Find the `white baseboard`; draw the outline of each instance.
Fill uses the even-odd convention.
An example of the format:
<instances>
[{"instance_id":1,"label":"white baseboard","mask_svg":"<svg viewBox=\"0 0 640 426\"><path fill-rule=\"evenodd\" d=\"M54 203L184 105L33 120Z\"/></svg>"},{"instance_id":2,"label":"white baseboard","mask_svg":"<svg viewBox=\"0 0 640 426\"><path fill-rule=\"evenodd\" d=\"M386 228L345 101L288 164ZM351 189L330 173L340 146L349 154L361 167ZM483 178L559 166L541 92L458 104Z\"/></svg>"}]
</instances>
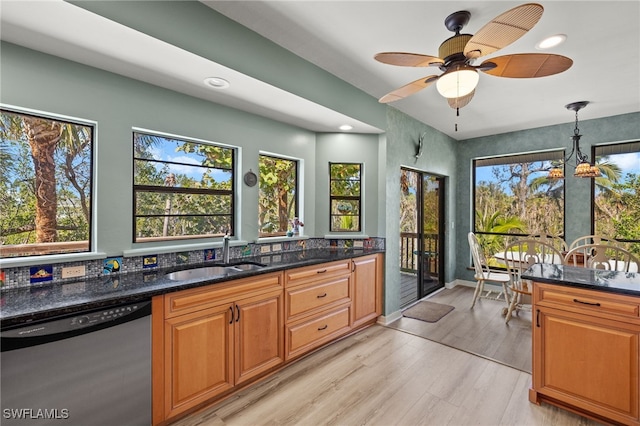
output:
<instances>
[{"instance_id":1,"label":"white baseboard","mask_svg":"<svg viewBox=\"0 0 640 426\"><path fill-rule=\"evenodd\" d=\"M396 320L402 317L402 311L398 310L399 311L392 312L391 314L384 316L379 316L377 322L378 324L383 325L387 325Z\"/></svg>"}]
</instances>

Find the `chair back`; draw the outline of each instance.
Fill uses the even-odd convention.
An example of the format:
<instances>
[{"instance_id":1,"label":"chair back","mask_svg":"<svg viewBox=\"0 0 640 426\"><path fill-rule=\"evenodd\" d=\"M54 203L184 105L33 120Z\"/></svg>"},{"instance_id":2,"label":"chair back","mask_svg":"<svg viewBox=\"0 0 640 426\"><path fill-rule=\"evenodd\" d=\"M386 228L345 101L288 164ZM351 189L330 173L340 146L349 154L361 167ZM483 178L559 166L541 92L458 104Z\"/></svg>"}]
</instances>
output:
<instances>
[{"instance_id":1,"label":"chair back","mask_svg":"<svg viewBox=\"0 0 640 426\"><path fill-rule=\"evenodd\" d=\"M596 244L620 245L617 240L597 235L586 235L580 237L576 239L570 244L569 249L570 250L576 247L585 245Z\"/></svg>"},{"instance_id":2,"label":"chair back","mask_svg":"<svg viewBox=\"0 0 640 426\"><path fill-rule=\"evenodd\" d=\"M468 232L468 240L470 248L472 255L473 262L475 270L475 275L476 279L483 277L485 273L488 273L488 266L480 245L475 234L472 232Z\"/></svg>"},{"instance_id":3,"label":"chair back","mask_svg":"<svg viewBox=\"0 0 640 426\"><path fill-rule=\"evenodd\" d=\"M530 288L527 282L523 282L520 277L523 272L531 266L537 263L543 263L564 264L564 258L560 250L559 250L552 245L544 242L539 239L527 239L518 239L506 246L505 253L505 262L511 279L510 284L512 290L523 293L530 294Z\"/></svg>"},{"instance_id":4,"label":"chair back","mask_svg":"<svg viewBox=\"0 0 640 426\"><path fill-rule=\"evenodd\" d=\"M542 234L534 234L527 237L527 239L533 239L538 240L544 243L552 246L561 252L566 252L569 250L569 246L562 237L556 235Z\"/></svg>"},{"instance_id":5,"label":"chair back","mask_svg":"<svg viewBox=\"0 0 640 426\"><path fill-rule=\"evenodd\" d=\"M575 247L568 252L565 257L565 264L572 266L581 266L586 268L630 272L637 272L640 265L640 261L630 252L624 248L619 246L604 243L602 244L586 244Z\"/></svg>"}]
</instances>

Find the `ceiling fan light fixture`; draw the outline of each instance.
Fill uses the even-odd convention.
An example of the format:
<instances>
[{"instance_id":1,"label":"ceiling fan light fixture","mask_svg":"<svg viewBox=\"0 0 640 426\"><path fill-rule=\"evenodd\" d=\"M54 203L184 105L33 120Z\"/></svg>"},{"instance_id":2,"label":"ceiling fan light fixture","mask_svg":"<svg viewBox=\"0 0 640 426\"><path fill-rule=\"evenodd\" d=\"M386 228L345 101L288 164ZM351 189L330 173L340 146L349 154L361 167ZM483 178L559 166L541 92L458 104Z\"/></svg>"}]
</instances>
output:
<instances>
[{"instance_id":1,"label":"ceiling fan light fixture","mask_svg":"<svg viewBox=\"0 0 640 426\"><path fill-rule=\"evenodd\" d=\"M470 94L476 87L479 80L479 75L475 69L465 66L459 66L454 68L453 68L440 76L436 83L437 90L444 98L457 98Z\"/></svg>"}]
</instances>

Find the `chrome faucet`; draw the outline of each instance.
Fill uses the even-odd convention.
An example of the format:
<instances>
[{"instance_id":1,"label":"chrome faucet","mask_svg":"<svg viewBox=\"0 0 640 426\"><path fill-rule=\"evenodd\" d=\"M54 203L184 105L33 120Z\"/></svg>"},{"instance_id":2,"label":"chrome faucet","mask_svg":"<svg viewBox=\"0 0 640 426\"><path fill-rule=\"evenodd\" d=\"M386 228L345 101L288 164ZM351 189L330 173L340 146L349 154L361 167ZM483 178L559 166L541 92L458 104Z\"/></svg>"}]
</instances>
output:
<instances>
[{"instance_id":1,"label":"chrome faucet","mask_svg":"<svg viewBox=\"0 0 640 426\"><path fill-rule=\"evenodd\" d=\"M229 246L229 242L230 238L229 234L229 230L228 229L223 237L223 241L222 258L223 263L228 263L229 261L229 250L230 252Z\"/></svg>"}]
</instances>

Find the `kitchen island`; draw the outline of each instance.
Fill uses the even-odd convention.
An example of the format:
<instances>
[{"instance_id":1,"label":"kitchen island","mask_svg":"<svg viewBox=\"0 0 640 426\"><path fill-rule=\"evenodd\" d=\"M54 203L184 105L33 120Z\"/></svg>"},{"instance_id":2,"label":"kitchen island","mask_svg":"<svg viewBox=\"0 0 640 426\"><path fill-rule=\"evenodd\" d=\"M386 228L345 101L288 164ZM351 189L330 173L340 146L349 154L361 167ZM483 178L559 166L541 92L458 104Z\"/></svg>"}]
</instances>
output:
<instances>
[{"instance_id":1,"label":"kitchen island","mask_svg":"<svg viewBox=\"0 0 640 426\"><path fill-rule=\"evenodd\" d=\"M533 334L532 386L529 393L530 401L537 404L546 402L605 423L640 425L640 356L640 274L573 267L564 265L535 264L522 277L533 282Z\"/></svg>"}]
</instances>

